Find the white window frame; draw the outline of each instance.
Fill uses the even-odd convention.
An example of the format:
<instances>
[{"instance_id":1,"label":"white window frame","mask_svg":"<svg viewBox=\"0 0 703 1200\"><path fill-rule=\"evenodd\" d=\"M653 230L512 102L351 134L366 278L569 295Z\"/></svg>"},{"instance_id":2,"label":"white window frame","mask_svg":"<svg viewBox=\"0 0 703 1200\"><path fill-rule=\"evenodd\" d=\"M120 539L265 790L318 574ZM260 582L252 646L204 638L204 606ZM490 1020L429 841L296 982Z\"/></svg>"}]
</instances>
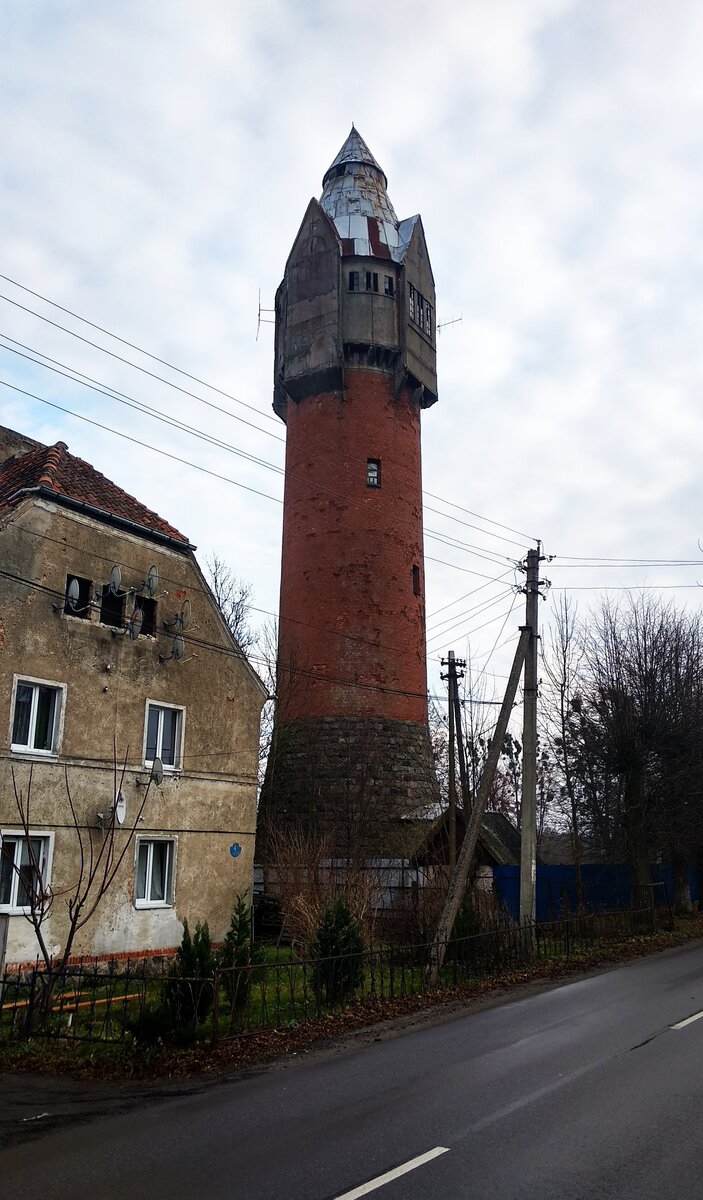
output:
<instances>
[{"instance_id":1,"label":"white window frame","mask_svg":"<svg viewBox=\"0 0 703 1200\"><path fill-rule=\"evenodd\" d=\"M37 678L22 674L14 674L8 742L13 753L18 753L46 758L54 758L58 756L63 736L64 716L67 686L61 682ZM36 725L36 706L37 688L41 686L50 688L57 693L57 697L53 727L52 744L50 749L36 748L30 745L17 743L13 741L17 689L22 683L34 688L30 721L30 739L32 738Z\"/></svg>"},{"instance_id":2,"label":"white window frame","mask_svg":"<svg viewBox=\"0 0 703 1200\"><path fill-rule=\"evenodd\" d=\"M162 701L147 698L145 708L143 751L143 765L151 768L154 760L147 757L147 748L149 713L151 707L179 713L177 736L177 744L174 764L165 764L161 753L163 738L163 724L161 719L159 723L159 728L157 736L157 751L156 756L161 759L165 773L175 773L181 771L182 767L186 711L185 707L166 703Z\"/></svg>"},{"instance_id":3,"label":"white window frame","mask_svg":"<svg viewBox=\"0 0 703 1200\"><path fill-rule=\"evenodd\" d=\"M41 839L45 844L42 853L42 882L45 890L50 886L52 873L54 842L54 832L44 829L38 830L30 828L28 834L23 829L1 828L0 833L0 850L6 838L19 842L28 839ZM27 915L31 910L30 905L17 905L16 901L19 882L19 876L16 869L13 869L10 899L9 903L0 903L0 913L11 915Z\"/></svg>"},{"instance_id":4,"label":"white window frame","mask_svg":"<svg viewBox=\"0 0 703 1200\"><path fill-rule=\"evenodd\" d=\"M159 835L152 836L138 836L135 840L134 875L134 906L138 909L159 909L172 908L174 904L177 853L177 838L173 836ZM137 894L140 847L145 844L149 847L148 852L146 878L149 891L151 886L153 859L153 845L165 842L170 848L167 877L166 898L162 900L145 897L139 898Z\"/></svg>"}]
</instances>

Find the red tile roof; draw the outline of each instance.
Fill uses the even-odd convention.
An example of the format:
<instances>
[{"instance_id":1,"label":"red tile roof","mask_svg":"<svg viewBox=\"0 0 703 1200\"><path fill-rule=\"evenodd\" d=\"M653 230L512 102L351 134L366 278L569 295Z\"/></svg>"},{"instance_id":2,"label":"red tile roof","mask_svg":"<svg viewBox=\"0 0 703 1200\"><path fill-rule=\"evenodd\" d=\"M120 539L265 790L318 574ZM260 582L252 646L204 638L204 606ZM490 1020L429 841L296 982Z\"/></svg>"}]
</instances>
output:
<instances>
[{"instance_id":1,"label":"red tile roof","mask_svg":"<svg viewBox=\"0 0 703 1200\"><path fill-rule=\"evenodd\" d=\"M57 498L64 496L78 502L83 502L110 515L127 520L148 530L188 544L188 539L156 513L149 509L104 476L88 463L70 453L65 443L59 442L50 447L42 446L18 457L11 458L0 464L0 512L18 504L23 497L16 494L24 489L40 487L56 494Z\"/></svg>"}]
</instances>

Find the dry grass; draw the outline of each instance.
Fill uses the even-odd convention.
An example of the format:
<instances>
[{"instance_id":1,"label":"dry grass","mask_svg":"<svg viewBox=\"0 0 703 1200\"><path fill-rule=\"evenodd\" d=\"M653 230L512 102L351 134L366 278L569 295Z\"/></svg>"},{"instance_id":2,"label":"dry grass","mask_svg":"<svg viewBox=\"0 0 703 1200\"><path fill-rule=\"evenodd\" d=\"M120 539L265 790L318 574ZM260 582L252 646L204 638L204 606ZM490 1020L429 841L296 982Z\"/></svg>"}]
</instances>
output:
<instances>
[{"instance_id":1,"label":"dry grass","mask_svg":"<svg viewBox=\"0 0 703 1200\"><path fill-rule=\"evenodd\" d=\"M269 840L267 885L270 891L279 900L286 927L294 942L304 947L310 945L319 924L321 913L337 896L343 899L353 920L362 925L367 943L373 939L375 882L362 861L345 860L343 866L335 865L340 861L334 859L331 839L322 835L310 835L296 826L285 830L273 831Z\"/></svg>"}]
</instances>

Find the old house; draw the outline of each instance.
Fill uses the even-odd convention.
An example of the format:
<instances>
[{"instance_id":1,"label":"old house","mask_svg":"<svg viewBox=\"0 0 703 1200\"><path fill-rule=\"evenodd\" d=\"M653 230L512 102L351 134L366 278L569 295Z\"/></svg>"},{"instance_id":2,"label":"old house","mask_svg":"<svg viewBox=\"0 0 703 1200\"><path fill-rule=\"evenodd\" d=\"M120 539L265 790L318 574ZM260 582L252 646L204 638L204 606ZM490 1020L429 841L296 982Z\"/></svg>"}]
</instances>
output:
<instances>
[{"instance_id":1,"label":"old house","mask_svg":"<svg viewBox=\"0 0 703 1200\"><path fill-rule=\"evenodd\" d=\"M194 548L183 534L68 450L63 442L47 447L0 428L0 912L9 914L8 963L34 959L38 945L26 912L30 888L54 896L42 933L55 955L61 953L68 932L68 905L87 854L98 854L112 827L116 862L127 845L116 876L89 922L78 933L71 953L98 956L172 948L180 940L183 920L208 920L213 938L223 937L237 893L250 893L255 832L258 731L265 689L234 640L195 559Z\"/></svg>"}]
</instances>

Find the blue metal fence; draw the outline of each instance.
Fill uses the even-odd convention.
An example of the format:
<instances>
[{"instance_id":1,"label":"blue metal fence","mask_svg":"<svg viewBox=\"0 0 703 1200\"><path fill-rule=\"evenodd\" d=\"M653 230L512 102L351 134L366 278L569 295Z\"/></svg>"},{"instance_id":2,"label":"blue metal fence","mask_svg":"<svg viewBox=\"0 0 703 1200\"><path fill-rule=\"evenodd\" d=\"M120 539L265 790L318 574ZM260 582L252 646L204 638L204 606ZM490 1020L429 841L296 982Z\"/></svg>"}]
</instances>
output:
<instances>
[{"instance_id":1,"label":"blue metal fence","mask_svg":"<svg viewBox=\"0 0 703 1200\"><path fill-rule=\"evenodd\" d=\"M628 906L631 902L630 872L627 866L622 864L584 864L581 869L585 908L590 911L608 911ZM538 864L536 880L536 920L541 921L554 920L567 911L576 911L575 871L572 865L552 865ZM493 871L495 893L517 921L519 915L519 866L496 866ZM652 867L652 882L665 884L655 890L655 901L660 904L673 903L674 893L671 868L667 865ZM698 873L692 868L689 873L692 901L697 904L699 898Z\"/></svg>"}]
</instances>

